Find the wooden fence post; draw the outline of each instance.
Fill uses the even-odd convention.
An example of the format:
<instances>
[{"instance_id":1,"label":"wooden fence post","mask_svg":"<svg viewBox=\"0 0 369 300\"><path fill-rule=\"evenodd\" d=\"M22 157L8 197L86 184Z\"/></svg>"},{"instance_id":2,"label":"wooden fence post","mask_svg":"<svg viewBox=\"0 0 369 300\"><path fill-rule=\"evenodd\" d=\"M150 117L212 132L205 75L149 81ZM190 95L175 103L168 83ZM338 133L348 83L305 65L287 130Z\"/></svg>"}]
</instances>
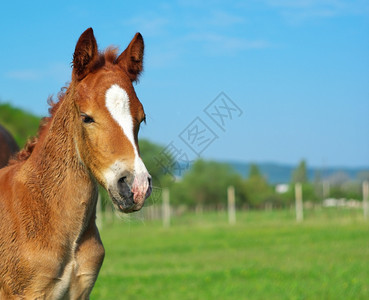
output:
<instances>
[{"instance_id":1,"label":"wooden fence post","mask_svg":"<svg viewBox=\"0 0 369 300\"><path fill-rule=\"evenodd\" d=\"M100 193L98 193L97 207L96 210L96 224L98 228L98 229L102 229L103 222L102 217L103 217L102 206L102 201Z\"/></svg>"},{"instance_id":2,"label":"wooden fence post","mask_svg":"<svg viewBox=\"0 0 369 300\"><path fill-rule=\"evenodd\" d=\"M235 198L235 190L233 186L229 186L227 190L228 206L228 217L229 223L230 225L234 225L236 222L236 217Z\"/></svg>"},{"instance_id":3,"label":"wooden fence post","mask_svg":"<svg viewBox=\"0 0 369 300\"><path fill-rule=\"evenodd\" d=\"M301 183L296 183L295 186L295 199L296 217L296 221L299 222L303 221L303 206L302 191L302 187Z\"/></svg>"},{"instance_id":4,"label":"wooden fence post","mask_svg":"<svg viewBox=\"0 0 369 300\"><path fill-rule=\"evenodd\" d=\"M329 181L325 180L324 182L323 180L323 200L329 197L330 191L330 186Z\"/></svg>"},{"instance_id":5,"label":"wooden fence post","mask_svg":"<svg viewBox=\"0 0 369 300\"><path fill-rule=\"evenodd\" d=\"M170 226L170 201L169 190L168 188L164 188L163 190L162 197L163 202L162 206L163 220L163 225L166 229L167 228Z\"/></svg>"},{"instance_id":6,"label":"wooden fence post","mask_svg":"<svg viewBox=\"0 0 369 300\"><path fill-rule=\"evenodd\" d=\"M369 216L369 183L368 181L364 181L363 184L363 203L364 219L367 220L368 220Z\"/></svg>"}]
</instances>

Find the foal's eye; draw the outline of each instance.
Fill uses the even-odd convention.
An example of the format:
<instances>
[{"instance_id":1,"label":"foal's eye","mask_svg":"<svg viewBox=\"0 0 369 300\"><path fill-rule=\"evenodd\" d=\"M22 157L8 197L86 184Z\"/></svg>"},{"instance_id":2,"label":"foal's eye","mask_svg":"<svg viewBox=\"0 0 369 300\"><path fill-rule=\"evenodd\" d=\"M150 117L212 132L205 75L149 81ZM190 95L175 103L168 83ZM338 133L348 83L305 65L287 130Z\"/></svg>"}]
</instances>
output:
<instances>
[{"instance_id":1,"label":"foal's eye","mask_svg":"<svg viewBox=\"0 0 369 300\"><path fill-rule=\"evenodd\" d=\"M86 114L82 113L81 115L82 119L83 122L87 124L95 122L94 121L94 119Z\"/></svg>"}]
</instances>

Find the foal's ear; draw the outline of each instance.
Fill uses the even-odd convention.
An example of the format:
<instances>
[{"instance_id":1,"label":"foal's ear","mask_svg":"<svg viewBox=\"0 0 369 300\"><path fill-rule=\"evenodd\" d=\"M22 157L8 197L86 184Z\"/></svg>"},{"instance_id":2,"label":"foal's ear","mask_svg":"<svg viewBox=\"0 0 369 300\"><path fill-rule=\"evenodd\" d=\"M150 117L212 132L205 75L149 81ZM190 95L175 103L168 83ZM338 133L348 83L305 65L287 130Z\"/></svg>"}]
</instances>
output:
<instances>
[{"instance_id":1,"label":"foal's ear","mask_svg":"<svg viewBox=\"0 0 369 300\"><path fill-rule=\"evenodd\" d=\"M140 33L136 33L136 34L128 46L123 52L117 59L116 63L122 67L127 73L131 81L136 81L143 69L143 65L144 43L143 38Z\"/></svg>"},{"instance_id":2,"label":"foal's ear","mask_svg":"<svg viewBox=\"0 0 369 300\"><path fill-rule=\"evenodd\" d=\"M98 56L97 44L93 32L93 28L88 28L80 37L77 43L73 57L73 76L78 80L83 79L88 73L90 68L94 61Z\"/></svg>"}]
</instances>

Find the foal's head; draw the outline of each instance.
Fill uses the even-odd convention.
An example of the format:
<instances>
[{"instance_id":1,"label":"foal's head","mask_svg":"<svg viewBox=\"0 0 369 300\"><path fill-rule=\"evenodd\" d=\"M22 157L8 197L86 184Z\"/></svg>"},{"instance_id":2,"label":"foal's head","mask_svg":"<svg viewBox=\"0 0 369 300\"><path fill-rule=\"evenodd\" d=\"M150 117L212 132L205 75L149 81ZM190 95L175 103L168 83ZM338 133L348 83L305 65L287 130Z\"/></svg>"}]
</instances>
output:
<instances>
[{"instance_id":1,"label":"foal's head","mask_svg":"<svg viewBox=\"0 0 369 300\"><path fill-rule=\"evenodd\" d=\"M132 84L138 77L142 69L144 45L142 37L138 32L125 50L118 57L113 49L107 50L105 54L98 54L97 44L91 28L83 33L77 43L73 59L73 66L72 83L74 87L75 104L79 114L78 125L80 134L76 140L76 144L80 159L102 186L106 188L116 208L127 213L139 210L143 206L145 199L151 194L151 178L139 154L138 135L140 125L145 119L145 113L142 105L138 99Z\"/></svg>"}]
</instances>

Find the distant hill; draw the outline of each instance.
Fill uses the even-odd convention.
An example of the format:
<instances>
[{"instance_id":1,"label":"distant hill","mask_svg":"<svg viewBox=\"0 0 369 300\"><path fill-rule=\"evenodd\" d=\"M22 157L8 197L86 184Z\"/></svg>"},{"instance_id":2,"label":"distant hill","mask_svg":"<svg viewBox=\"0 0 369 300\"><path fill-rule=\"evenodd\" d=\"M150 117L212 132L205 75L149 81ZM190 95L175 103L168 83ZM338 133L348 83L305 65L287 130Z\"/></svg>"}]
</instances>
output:
<instances>
[{"instance_id":1,"label":"distant hill","mask_svg":"<svg viewBox=\"0 0 369 300\"><path fill-rule=\"evenodd\" d=\"M35 136L39 127L40 117L36 116L21 109L13 107L13 106L7 103L0 103L0 122L14 137L18 145L22 148L29 137Z\"/></svg>"},{"instance_id":2,"label":"distant hill","mask_svg":"<svg viewBox=\"0 0 369 300\"><path fill-rule=\"evenodd\" d=\"M369 167L365 168L332 167L324 168L325 169L308 167L307 171L309 180L314 180L318 173L320 177L324 179L333 177L339 174L343 177L353 180L358 179L362 176L363 172L369 172ZM270 183L274 184L279 183L287 183L291 181L291 175L296 166L274 163L258 163L257 165L262 173ZM247 177L249 173L250 163L236 162L226 162L229 164L239 173L244 177Z\"/></svg>"}]
</instances>

